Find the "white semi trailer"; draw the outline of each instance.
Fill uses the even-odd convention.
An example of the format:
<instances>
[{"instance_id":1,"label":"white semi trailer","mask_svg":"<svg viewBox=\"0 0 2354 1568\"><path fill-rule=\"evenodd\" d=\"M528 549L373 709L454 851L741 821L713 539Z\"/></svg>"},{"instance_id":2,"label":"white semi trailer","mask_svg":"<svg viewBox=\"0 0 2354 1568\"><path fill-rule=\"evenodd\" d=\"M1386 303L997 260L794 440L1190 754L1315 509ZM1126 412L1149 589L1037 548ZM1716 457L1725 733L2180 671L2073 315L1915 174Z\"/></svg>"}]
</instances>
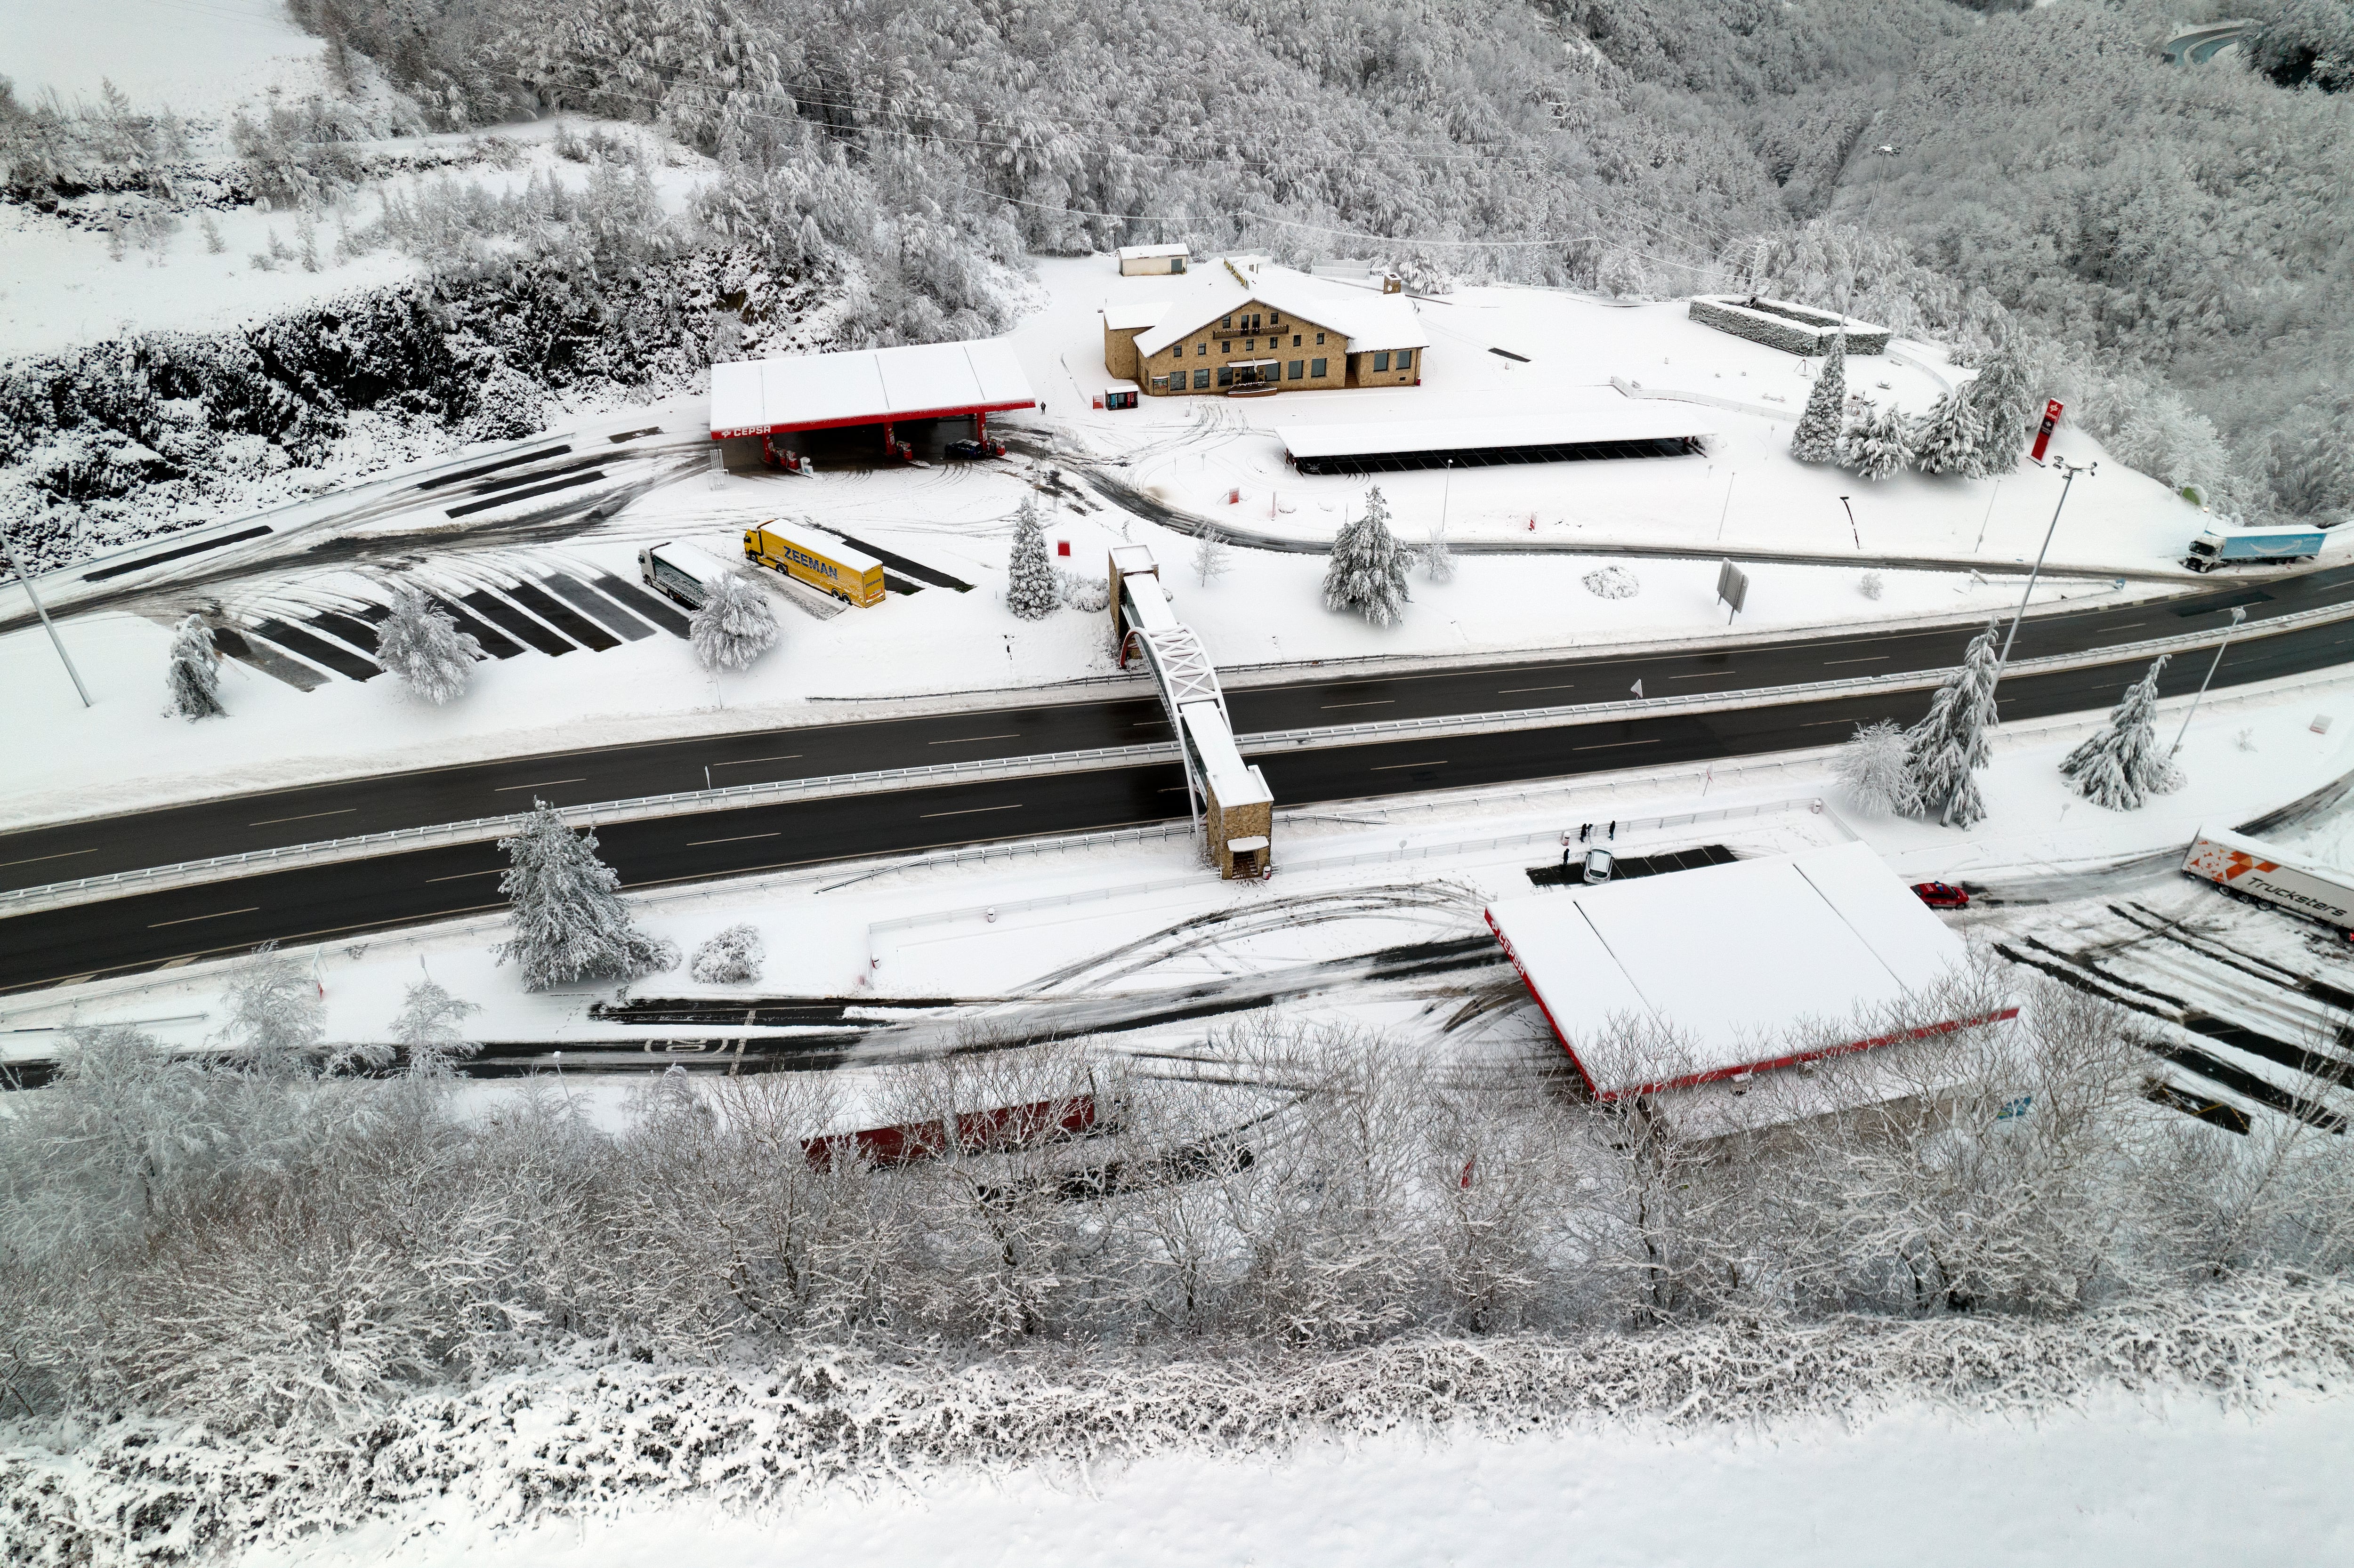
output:
<instances>
[{"instance_id":1,"label":"white semi trailer","mask_svg":"<svg viewBox=\"0 0 2354 1568\"><path fill-rule=\"evenodd\" d=\"M2293 856L2292 852L2223 829L2202 828L2191 845L2182 869L2188 874L2250 897L2275 904L2354 935L2354 875Z\"/></svg>"}]
</instances>

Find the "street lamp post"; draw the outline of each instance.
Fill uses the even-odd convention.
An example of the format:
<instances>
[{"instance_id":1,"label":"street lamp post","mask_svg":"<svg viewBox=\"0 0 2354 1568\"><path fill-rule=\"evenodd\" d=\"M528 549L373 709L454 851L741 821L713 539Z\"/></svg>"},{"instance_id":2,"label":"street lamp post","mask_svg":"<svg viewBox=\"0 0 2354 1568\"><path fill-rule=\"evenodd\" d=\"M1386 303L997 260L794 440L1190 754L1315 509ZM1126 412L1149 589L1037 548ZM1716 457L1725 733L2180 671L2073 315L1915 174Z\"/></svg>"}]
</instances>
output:
<instances>
[{"instance_id":1,"label":"street lamp post","mask_svg":"<svg viewBox=\"0 0 2354 1568\"><path fill-rule=\"evenodd\" d=\"M86 708L93 705L33 583L5 531L0 531L0 549L4 549L9 565L23 587Z\"/></svg>"},{"instance_id":2,"label":"street lamp post","mask_svg":"<svg viewBox=\"0 0 2354 1568\"><path fill-rule=\"evenodd\" d=\"M1447 528L1451 491L1451 473L1453 459L1446 459L1444 466L1442 502L1442 516L1439 531L1443 537Z\"/></svg>"},{"instance_id":3,"label":"street lamp post","mask_svg":"<svg viewBox=\"0 0 2354 1568\"><path fill-rule=\"evenodd\" d=\"M1719 533L1716 540L1721 543L1729 515L1730 501L1734 487L1734 483L1737 479L1737 471L1729 472L1727 492L1721 513Z\"/></svg>"},{"instance_id":4,"label":"street lamp post","mask_svg":"<svg viewBox=\"0 0 2354 1568\"><path fill-rule=\"evenodd\" d=\"M2062 495L2058 503L2020 602L2006 637L1997 668L1997 681L2007 663L2020 623L2037 581L2074 478L2080 474L2090 475L2097 471L2097 462L2088 465L2073 465L2055 453L2051 460L2051 466L2060 469L2064 474Z\"/></svg>"},{"instance_id":5,"label":"street lamp post","mask_svg":"<svg viewBox=\"0 0 2354 1568\"><path fill-rule=\"evenodd\" d=\"M2221 659L2228 647L2232 635L2247 618L2245 607L2234 607L2230 610L2231 620L2230 624L2190 707L2188 711L2176 740L2168 754L2169 760L2179 752L2193 717L2220 665Z\"/></svg>"},{"instance_id":6,"label":"street lamp post","mask_svg":"<svg viewBox=\"0 0 2354 1568\"><path fill-rule=\"evenodd\" d=\"M1852 513L1850 496L1844 494L1840 497L1850 521L1851 534L1856 548L1861 551L1860 533Z\"/></svg>"}]
</instances>

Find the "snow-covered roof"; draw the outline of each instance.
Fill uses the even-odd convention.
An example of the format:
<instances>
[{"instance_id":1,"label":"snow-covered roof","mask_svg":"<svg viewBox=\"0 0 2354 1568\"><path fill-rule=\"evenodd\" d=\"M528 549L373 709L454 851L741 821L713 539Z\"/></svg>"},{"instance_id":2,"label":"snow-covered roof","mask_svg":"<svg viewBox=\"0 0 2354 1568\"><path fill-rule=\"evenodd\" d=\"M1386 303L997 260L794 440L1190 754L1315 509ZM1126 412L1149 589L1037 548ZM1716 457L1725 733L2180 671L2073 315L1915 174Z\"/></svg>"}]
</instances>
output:
<instances>
[{"instance_id":1,"label":"snow-covered roof","mask_svg":"<svg viewBox=\"0 0 2354 1568\"><path fill-rule=\"evenodd\" d=\"M1278 431L1292 459L1366 456L1514 447L1564 446L1625 441L1711 438L1716 434L1712 419L1691 407L1661 403L1621 408L1566 409L1547 413L1478 418L1417 419L1286 426Z\"/></svg>"},{"instance_id":2,"label":"snow-covered roof","mask_svg":"<svg viewBox=\"0 0 2354 1568\"><path fill-rule=\"evenodd\" d=\"M1170 306L1165 301L1117 304L1108 304L1102 312L1108 328L1111 330L1141 330L1150 327L1160 321Z\"/></svg>"},{"instance_id":3,"label":"snow-covered roof","mask_svg":"<svg viewBox=\"0 0 2354 1568\"><path fill-rule=\"evenodd\" d=\"M1187 273L1183 288L1172 294L1156 323L1136 339L1138 351L1148 355L1255 302L1285 318L1345 334L1345 352L1426 347L1430 340L1409 295L1385 294L1335 281L1317 278L1253 257L1233 257Z\"/></svg>"},{"instance_id":4,"label":"snow-covered roof","mask_svg":"<svg viewBox=\"0 0 2354 1568\"><path fill-rule=\"evenodd\" d=\"M1504 900L1488 907L1487 917L1566 1049L1600 1097L1703 1082L1883 1041L1878 1038L1797 1044L1807 1030L1845 1024L1866 1012L1926 994L1964 964L1964 946L1866 844L1848 844ZM1674 1032L1679 1054L1666 1061L1630 1059L1607 1047L1626 1022ZM1908 1019L1915 1028L1955 1021Z\"/></svg>"},{"instance_id":5,"label":"snow-covered roof","mask_svg":"<svg viewBox=\"0 0 2354 1568\"><path fill-rule=\"evenodd\" d=\"M880 560L851 546L837 536L774 519L767 519L755 525L807 554L825 557L859 575L881 567Z\"/></svg>"},{"instance_id":6,"label":"snow-covered roof","mask_svg":"<svg viewBox=\"0 0 2354 1568\"><path fill-rule=\"evenodd\" d=\"M950 417L1034 407L1036 399L1010 344L993 339L769 358L713 366L710 427L714 439L875 423L887 419Z\"/></svg>"},{"instance_id":7,"label":"snow-covered roof","mask_svg":"<svg viewBox=\"0 0 2354 1568\"><path fill-rule=\"evenodd\" d=\"M1116 253L1120 260L1191 257L1190 247L1184 243L1167 243L1163 244L1132 246L1119 248Z\"/></svg>"}]
</instances>

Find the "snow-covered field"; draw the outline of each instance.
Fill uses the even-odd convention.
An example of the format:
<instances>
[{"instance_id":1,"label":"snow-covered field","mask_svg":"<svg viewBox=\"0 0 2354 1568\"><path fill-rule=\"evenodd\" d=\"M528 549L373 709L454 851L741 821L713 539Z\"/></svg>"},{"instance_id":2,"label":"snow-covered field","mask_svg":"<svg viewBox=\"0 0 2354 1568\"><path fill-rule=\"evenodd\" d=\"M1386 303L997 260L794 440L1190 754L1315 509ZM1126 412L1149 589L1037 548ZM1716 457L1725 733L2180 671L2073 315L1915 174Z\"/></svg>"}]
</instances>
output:
<instances>
[{"instance_id":1,"label":"snow-covered field","mask_svg":"<svg viewBox=\"0 0 2354 1568\"><path fill-rule=\"evenodd\" d=\"M680 1507L499 1530L462 1517L370 1528L328 1544L251 1553L249 1567L357 1563L429 1568L482 1551L516 1568L618 1568L662 1556L716 1568L756 1568L822 1561L909 1560L958 1568L1018 1563L1054 1568L1118 1562L1143 1568L1376 1568L1522 1563L1626 1567L1736 1562L1769 1568L1905 1562L1954 1568L1988 1563L2084 1568L2277 1561L2320 1563L2354 1551L2354 1516L2335 1479L2354 1461L2354 1406L2332 1387L2281 1388L2262 1409L2227 1408L2187 1393L2137 1402L2118 1395L2023 1422L1916 1406L1851 1421L1779 1421L1744 1430L1670 1431L1630 1422L1517 1438L1447 1431L1311 1446L1279 1460L1172 1454L1103 1469L1026 1469L859 1495L842 1491L748 1517Z\"/></svg>"}]
</instances>

